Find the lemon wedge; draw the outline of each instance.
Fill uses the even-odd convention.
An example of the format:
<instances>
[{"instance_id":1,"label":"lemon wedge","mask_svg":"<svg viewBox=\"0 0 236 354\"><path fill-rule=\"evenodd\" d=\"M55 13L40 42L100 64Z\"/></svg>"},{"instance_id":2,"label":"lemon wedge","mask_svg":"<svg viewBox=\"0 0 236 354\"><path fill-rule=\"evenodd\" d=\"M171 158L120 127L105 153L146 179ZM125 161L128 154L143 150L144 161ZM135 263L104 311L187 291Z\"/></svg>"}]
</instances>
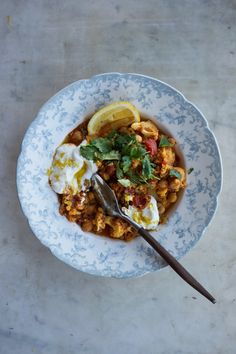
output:
<instances>
[{"instance_id":1,"label":"lemon wedge","mask_svg":"<svg viewBox=\"0 0 236 354\"><path fill-rule=\"evenodd\" d=\"M101 109L94 114L90 120L87 127L89 135L94 135L99 134L102 128L103 133L108 132L113 129L117 129L122 127L127 126L135 122L140 122L140 117L139 112L134 105L129 102L123 101L115 102Z\"/></svg>"}]
</instances>

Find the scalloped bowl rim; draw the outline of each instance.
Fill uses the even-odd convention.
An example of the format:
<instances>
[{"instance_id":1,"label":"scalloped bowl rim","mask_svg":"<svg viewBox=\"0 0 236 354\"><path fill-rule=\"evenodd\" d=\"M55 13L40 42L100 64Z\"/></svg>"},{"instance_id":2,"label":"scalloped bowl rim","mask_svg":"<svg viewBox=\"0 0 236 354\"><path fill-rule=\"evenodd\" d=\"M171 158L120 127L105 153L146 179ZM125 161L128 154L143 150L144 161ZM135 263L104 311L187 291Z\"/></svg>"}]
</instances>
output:
<instances>
[{"instance_id":1,"label":"scalloped bowl rim","mask_svg":"<svg viewBox=\"0 0 236 354\"><path fill-rule=\"evenodd\" d=\"M114 274L101 274L101 272L92 270L90 271L84 270L72 264L66 259L65 259L56 253L55 249L52 249L38 236L36 231L31 223L29 218L27 214L27 210L19 196L20 185L18 176L20 167L21 158L24 153L24 144L27 138L28 133L33 126L36 125L39 118L40 113L44 111L48 104L54 101L54 99L64 91L72 87L76 84L80 82L87 82L100 77L105 76L103 77L114 75L119 76L123 76L127 75L141 77L153 81L158 82L168 87L180 96L186 103L194 108L200 115L205 124L205 128L210 132L215 143L217 148L218 155L220 166L220 180L218 184L218 189L214 197L215 201L214 206L214 211L210 216L205 224L200 236L196 241L191 247L190 249L186 249L184 253L179 257L175 257L178 259L182 258L187 253L196 246L196 245L205 233L207 229L211 223L214 217L218 207L219 197L222 190L223 182L223 169L222 158L217 140L214 133L210 128L208 122L206 118L200 109L193 103L186 98L184 94L177 89L163 81L147 75L143 74L128 72L127 73L123 72L106 72L91 76L90 78L77 80L67 85L58 91L52 96L42 105L37 114L25 131L23 140L21 144L20 153L17 160L16 177L16 186L21 208L34 235L38 238L40 242L50 250L53 255L66 264L76 269L91 275L116 278L122 279L129 278L135 278L140 277L146 274L159 271L169 265L164 263L160 268L153 270L143 270L122 275L122 276Z\"/></svg>"}]
</instances>

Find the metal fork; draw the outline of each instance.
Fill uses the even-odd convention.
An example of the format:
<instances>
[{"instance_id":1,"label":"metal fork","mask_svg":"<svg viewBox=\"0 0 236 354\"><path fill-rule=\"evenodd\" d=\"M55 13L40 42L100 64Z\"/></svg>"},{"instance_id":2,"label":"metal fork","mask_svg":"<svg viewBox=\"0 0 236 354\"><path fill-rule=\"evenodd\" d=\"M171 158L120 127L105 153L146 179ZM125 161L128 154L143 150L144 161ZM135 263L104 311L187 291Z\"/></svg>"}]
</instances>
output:
<instances>
[{"instance_id":1,"label":"metal fork","mask_svg":"<svg viewBox=\"0 0 236 354\"><path fill-rule=\"evenodd\" d=\"M143 237L151 246L172 268L179 276L200 293L213 303L216 303L216 301L212 295L182 266L152 235L141 227L135 222L121 211L115 194L109 186L97 173L92 176L92 185L95 193L102 206L108 215L121 218L129 223L138 231L139 235Z\"/></svg>"}]
</instances>

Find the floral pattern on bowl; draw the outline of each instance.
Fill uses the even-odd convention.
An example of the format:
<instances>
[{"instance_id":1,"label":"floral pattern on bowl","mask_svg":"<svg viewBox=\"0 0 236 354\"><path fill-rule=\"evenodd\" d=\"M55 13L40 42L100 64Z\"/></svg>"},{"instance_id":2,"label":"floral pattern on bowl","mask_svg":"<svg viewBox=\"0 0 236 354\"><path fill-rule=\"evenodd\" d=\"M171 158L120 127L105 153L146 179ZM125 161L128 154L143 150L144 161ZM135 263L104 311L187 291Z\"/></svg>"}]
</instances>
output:
<instances>
[{"instance_id":1,"label":"floral pattern on bowl","mask_svg":"<svg viewBox=\"0 0 236 354\"><path fill-rule=\"evenodd\" d=\"M140 276L160 269L167 265L141 237L127 243L83 232L77 224L68 222L66 218L59 214L57 197L48 184L47 170L51 163L52 157L57 146L61 143L65 136L83 120L101 107L115 101L130 101L140 110L141 114L154 119L176 139L181 149L187 169L193 167L194 171L188 177L188 185L177 208L170 216L168 223L159 227L158 231L152 234L178 259L184 256L199 240L214 215L217 205L217 197L221 189L222 179L222 171L220 153L214 135L210 130L202 113L179 92L165 83L153 78L137 74L108 73L95 76L90 79L77 81L64 88L49 100L42 108L27 130L22 145L17 167L17 183L18 193L22 208L32 230L39 240L48 247L55 256L76 269L95 275L123 278Z\"/></svg>"}]
</instances>

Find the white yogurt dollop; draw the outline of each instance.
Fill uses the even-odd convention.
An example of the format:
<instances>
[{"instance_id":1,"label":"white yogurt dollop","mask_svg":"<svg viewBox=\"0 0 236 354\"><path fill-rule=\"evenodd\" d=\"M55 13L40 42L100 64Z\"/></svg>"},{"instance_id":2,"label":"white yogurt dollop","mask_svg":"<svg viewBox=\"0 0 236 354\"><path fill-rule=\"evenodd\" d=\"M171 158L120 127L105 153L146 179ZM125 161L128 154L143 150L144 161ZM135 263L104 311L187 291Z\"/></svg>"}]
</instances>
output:
<instances>
[{"instance_id":1,"label":"white yogurt dollop","mask_svg":"<svg viewBox=\"0 0 236 354\"><path fill-rule=\"evenodd\" d=\"M54 191L59 194L63 194L68 187L72 189L74 194L80 191L83 191L87 189L92 175L97 171L97 165L92 161L84 159L80 154L80 147L87 144L86 139L78 146L68 143L59 146L56 150L51 167L49 171L49 178L51 186Z\"/></svg>"},{"instance_id":2,"label":"white yogurt dollop","mask_svg":"<svg viewBox=\"0 0 236 354\"><path fill-rule=\"evenodd\" d=\"M159 214L156 200L152 195L150 201L148 204L144 209L138 209L130 204L128 208L122 206L122 211L139 225L144 228L148 230L154 230L157 228L159 221Z\"/></svg>"}]
</instances>

